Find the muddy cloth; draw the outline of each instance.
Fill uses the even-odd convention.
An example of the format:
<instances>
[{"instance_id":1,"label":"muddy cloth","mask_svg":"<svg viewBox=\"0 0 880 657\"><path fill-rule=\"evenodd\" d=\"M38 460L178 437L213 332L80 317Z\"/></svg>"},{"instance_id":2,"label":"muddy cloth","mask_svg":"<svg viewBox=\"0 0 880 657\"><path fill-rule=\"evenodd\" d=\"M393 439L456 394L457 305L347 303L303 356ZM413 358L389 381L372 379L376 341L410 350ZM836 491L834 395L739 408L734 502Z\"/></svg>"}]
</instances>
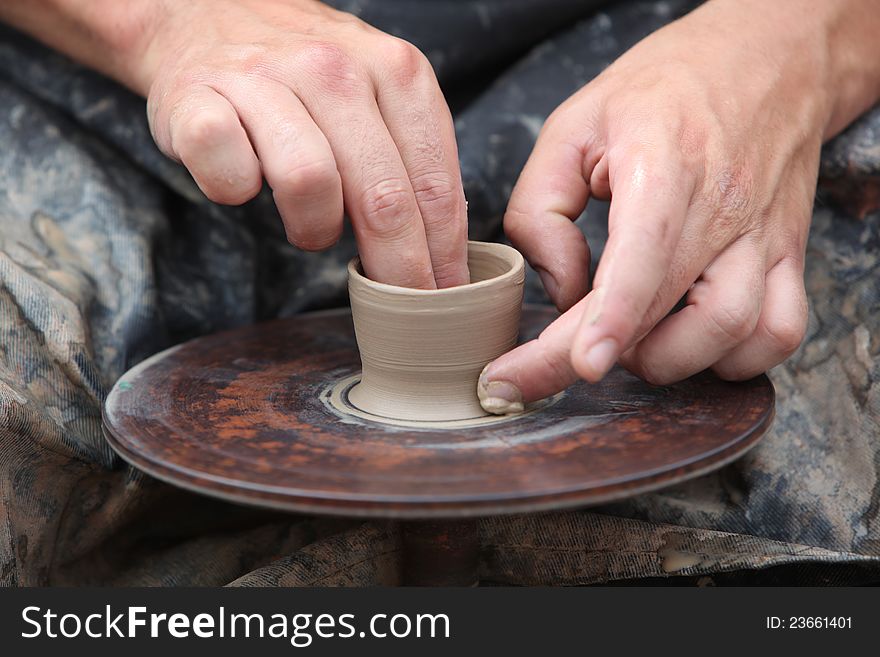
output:
<instances>
[{"instance_id":1,"label":"muddy cloth","mask_svg":"<svg viewBox=\"0 0 880 657\"><path fill-rule=\"evenodd\" d=\"M206 498L165 485L128 466L111 451L101 434L101 402L117 377L150 354L197 335L346 303L344 264L354 251L350 234L331 252L310 255L289 247L268 193L239 208L220 207L205 200L185 170L161 156L149 136L142 99L5 28L0 40L0 582L9 585L365 585L398 581L399 535L389 523L307 517L255 510ZM639 581L698 584L737 582L855 583L880 580L880 354L880 213L870 211L880 175L880 112L873 111L827 149L821 167L829 189L862 194L848 210L820 204L815 211L806 275L811 305L809 336L795 356L771 373L778 391L777 419L765 441L740 461L693 482L592 510L482 521L482 581L509 584L575 584ZM473 238L501 239L501 216L513 183L547 114L634 42L690 9L687 1L617 3L608 9L582 0L419 1L359 0L337 3L385 30L413 40L430 56L454 105ZM604 241L606 206L596 202L580 221L598 251ZM530 272L528 296L542 299L538 282Z\"/></svg>"}]
</instances>

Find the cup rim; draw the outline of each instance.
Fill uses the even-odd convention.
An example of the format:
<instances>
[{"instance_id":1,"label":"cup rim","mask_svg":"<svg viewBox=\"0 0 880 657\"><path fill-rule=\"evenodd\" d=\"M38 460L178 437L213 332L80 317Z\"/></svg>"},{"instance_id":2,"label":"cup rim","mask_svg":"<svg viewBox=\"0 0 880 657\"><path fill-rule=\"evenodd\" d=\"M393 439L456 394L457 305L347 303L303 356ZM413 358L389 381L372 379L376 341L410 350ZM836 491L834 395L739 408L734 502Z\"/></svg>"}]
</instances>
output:
<instances>
[{"instance_id":1,"label":"cup rim","mask_svg":"<svg viewBox=\"0 0 880 657\"><path fill-rule=\"evenodd\" d=\"M497 276L477 282L441 289L428 289L412 288L377 282L368 278L359 271L360 263L360 257L356 256L350 260L347 267L350 281L355 281L371 289L391 294L421 297L442 297L499 285L517 277L520 272L524 272L525 261L521 253L513 247L497 242L485 242L469 240L468 247L476 246L509 256L507 262L511 265L505 272Z\"/></svg>"}]
</instances>

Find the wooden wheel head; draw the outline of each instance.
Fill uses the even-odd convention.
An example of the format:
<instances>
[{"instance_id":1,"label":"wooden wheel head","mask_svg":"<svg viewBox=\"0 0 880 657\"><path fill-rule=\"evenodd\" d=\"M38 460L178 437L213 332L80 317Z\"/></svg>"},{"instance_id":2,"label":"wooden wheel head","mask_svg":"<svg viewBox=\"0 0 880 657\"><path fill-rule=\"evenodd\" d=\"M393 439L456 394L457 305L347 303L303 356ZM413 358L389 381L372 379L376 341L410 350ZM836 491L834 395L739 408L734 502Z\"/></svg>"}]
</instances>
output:
<instances>
[{"instance_id":1,"label":"wooden wheel head","mask_svg":"<svg viewBox=\"0 0 880 657\"><path fill-rule=\"evenodd\" d=\"M723 466L754 445L773 420L775 391L766 375L743 383L728 383L706 372L674 386L652 387L618 367L598 386L579 382L537 412L507 421L457 429L399 427L341 413L328 403L328 392L336 383L357 373L360 365L348 310L297 316L200 338L158 354L127 372L112 389L104 408L105 435L113 448L136 467L168 483L237 502L296 511L333 515L408 518L466 517L556 509L602 503L673 484ZM557 315L546 307L525 307L520 336L532 338Z\"/></svg>"}]
</instances>

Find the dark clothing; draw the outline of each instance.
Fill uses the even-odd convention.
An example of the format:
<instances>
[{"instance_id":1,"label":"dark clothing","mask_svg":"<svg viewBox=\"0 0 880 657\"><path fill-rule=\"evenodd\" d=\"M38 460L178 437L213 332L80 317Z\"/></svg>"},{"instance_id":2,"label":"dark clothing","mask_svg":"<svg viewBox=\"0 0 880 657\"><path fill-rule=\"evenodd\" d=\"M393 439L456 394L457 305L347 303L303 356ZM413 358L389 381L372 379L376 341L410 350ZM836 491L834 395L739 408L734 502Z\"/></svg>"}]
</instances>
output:
<instances>
[{"instance_id":1,"label":"dark clothing","mask_svg":"<svg viewBox=\"0 0 880 657\"><path fill-rule=\"evenodd\" d=\"M354 251L350 230L341 245L323 254L306 254L288 245L269 193L238 209L207 202L184 169L160 155L149 134L142 99L5 28L0 31L0 584L278 585L395 583L399 554L398 537L391 524L296 516L235 506L173 488L143 475L116 457L102 437L100 403L118 376L148 355L189 338L252 322L346 303L344 264ZM880 274L880 213L862 219L820 204L815 211L806 276L811 309L809 337L795 356L771 373L778 392L777 420L766 439L743 459L710 476L599 509L482 521L483 580L514 584L578 584L682 575L700 582L745 580L832 583L880 579ZM680 0L623 3L595 14L596 3L566 0L430 1L359 0L335 3L387 31L411 39L429 55L454 108L473 238L501 240L500 223L508 196L547 113L640 38L680 15L696 3ZM829 189L848 200L880 181L880 112L873 111L826 149L822 165ZM592 203L583 224L597 255L604 241L606 204ZM529 273L528 300L543 300L538 281Z\"/></svg>"}]
</instances>

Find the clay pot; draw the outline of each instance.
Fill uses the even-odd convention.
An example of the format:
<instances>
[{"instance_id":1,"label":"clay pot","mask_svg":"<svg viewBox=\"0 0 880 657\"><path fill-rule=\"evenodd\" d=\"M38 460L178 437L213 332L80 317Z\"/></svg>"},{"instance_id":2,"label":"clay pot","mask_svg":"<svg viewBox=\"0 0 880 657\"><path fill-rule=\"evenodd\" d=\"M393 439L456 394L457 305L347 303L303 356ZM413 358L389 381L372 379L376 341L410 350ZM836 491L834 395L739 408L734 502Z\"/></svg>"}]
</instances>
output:
<instances>
[{"instance_id":1,"label":"clay pot","mask_svg":"<svg viewBox=\"0 0 880 657\"><path fill-rule=\"evenodd\" d=\"M485 416L476 394L477 378L485 365L514 346L517 339L524 287L524 260L520 253L509 246L493 243L468 242L468 262L471 284L437 290L411 289L374 282L364 276L357 257L349 263L349 291L355 330L362 362L362 380L349 392L348 401L360 410L382 417L406 420L460 420Z\"/></svg>"}]
</instances>

